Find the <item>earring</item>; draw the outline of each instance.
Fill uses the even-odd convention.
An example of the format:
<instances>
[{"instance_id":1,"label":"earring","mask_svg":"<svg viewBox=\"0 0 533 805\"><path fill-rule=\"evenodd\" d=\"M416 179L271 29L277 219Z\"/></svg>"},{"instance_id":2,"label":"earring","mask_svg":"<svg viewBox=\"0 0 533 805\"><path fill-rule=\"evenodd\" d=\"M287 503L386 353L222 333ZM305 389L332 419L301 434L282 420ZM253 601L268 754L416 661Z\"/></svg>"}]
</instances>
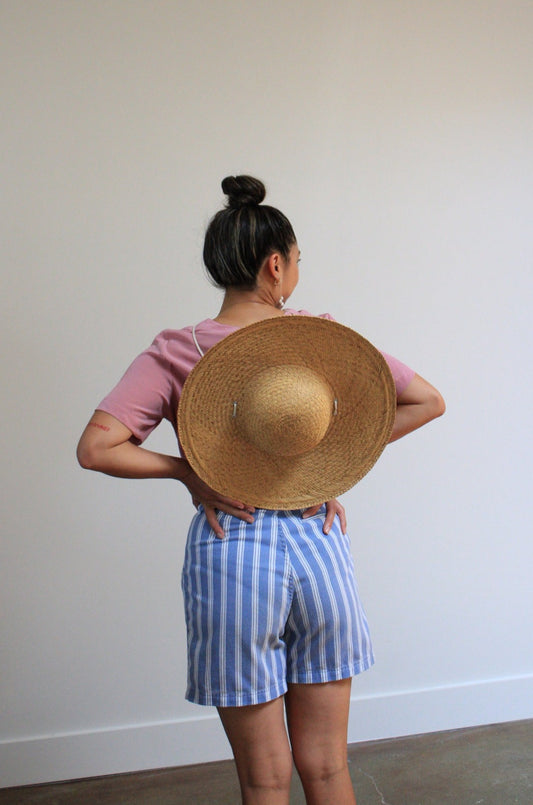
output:
<instances>
[{"instance_id":1,"label":"earring","mask_svg":"<svg viewBox=\"0 0 533 805\"><path fill-rule=\"evenodd\" d=\"M277 307L281 309L284 305L285 304L285 300L283 295L281 295L280 298L277 303ZM280 285L280 279L276 278L274 282L274 284L276 287Z\"/></svg>"}]
</instances>

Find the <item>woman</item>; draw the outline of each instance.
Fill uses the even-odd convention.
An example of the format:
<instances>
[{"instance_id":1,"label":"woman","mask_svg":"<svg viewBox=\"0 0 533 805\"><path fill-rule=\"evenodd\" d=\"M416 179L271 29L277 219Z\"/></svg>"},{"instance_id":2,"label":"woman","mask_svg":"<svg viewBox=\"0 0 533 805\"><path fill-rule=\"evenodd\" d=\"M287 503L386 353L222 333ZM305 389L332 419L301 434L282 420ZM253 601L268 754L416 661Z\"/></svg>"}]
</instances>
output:
<instances>
[{"instance_id":1,"label":"woman","mask_svg":"<svg viewBox=\"0 0 533 805\"><path fill-rule=\"evenodd\" d=\"M280 211L263 204L265 185L249 176L228 177L221 183L229 203L213 217L205 237L204 262L213 281L226 292L217 317L179 331L167 330L157 336L150 348L135 360L114 390L101 402L84 431L77 450L81 466L124 478L175 478L186 485L198 510L189 532L183 581L188 632L189 680L187 698L198 703L216 706L234 753L244 804L288 803L293 760L300 775L308 803L355 803L347 762L347 731L351 677L369 667L373 661L365 616L358 597L346 529L344 509L335 499L301 512L268 512L215 493L197 476L184 458L159 454L140 447L147 435L166 417L176 429L176 411L185 378L206 350L236 329L268 318L305 313L283 309L298 281L299 250L291 224ZM386 355L396 385L397 407L391 442L405 435L445 412L440 392L400 362ZM266 575L271 569L256 563L265 544L272 555L272 542L283 542L282 571L290 574L276 613L249 598L256 593L247 583L249 573L230 572L251 553L259 574ZM210 563L209 594L213 599L221 585L234 603L223 610L220 599L208 601L210 622L205 629L194 628L201 618L197 581ZM319 606L326 582L331 608ZM223 541L224 552L215 553L213 535ZM216 647L228 647L223 663ZM338 582L333 591L330 581L334 575ZM254 626L248 624L250 610Z\"/></svg>"}]
</instances>

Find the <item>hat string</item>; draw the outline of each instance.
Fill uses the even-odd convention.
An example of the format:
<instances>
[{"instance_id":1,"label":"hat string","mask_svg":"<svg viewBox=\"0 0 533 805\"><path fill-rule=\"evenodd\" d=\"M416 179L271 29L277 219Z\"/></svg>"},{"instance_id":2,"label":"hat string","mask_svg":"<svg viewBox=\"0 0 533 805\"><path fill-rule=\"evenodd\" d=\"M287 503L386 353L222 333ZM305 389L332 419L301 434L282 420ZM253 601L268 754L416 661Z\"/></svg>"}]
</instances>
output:
<instances>
[{"instance_id":1,"label":"hat string","mask_svg":"<svg viewBox=\"0 0 533 805\"><path fill-rule=\"evenodd\" d=\"M333 401L334 406L333 411L333 416L337 416L338 412L338 401L336 397ZM238 401L233 401L233 407L232 418L236 418L237 414Z\"/></svg>"},{"instance_id":2,"label":"hat string","mask_svg":"<svg viewBox=\"0 0 533 805\"><path fill-rule=\"evenodd\" d=\"M197 349L201 357L203 357L205 353L203 351L199 345L196 335L196 323L192 328L192 336Z\"/></svg>"}]
</instances>

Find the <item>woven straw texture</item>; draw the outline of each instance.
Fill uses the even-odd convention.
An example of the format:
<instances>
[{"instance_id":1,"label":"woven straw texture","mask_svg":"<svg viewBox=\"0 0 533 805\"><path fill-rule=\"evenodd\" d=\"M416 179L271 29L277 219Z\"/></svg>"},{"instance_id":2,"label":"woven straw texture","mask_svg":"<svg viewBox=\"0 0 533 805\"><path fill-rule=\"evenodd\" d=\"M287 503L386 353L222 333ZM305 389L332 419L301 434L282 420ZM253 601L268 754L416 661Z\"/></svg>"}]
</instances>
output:
<instances>
[{"instance_id":1,"label":"woven straw texture","mask_svg":"<svg viewBox=\"0 0 533 805\"><path fill-rule=\"evenodd\" d=\"M199 477L217 492L255 507L269 509L298 509L325 502L347 491L373 467L389 440L394 420L396 404L395 386L387 363L379 351L358 333L338 323L316 317L291 316L270 319L239 329L212 347L193 369L185 383L178 410L178 433L185 456Z\"/></svg>"}]
</instances>

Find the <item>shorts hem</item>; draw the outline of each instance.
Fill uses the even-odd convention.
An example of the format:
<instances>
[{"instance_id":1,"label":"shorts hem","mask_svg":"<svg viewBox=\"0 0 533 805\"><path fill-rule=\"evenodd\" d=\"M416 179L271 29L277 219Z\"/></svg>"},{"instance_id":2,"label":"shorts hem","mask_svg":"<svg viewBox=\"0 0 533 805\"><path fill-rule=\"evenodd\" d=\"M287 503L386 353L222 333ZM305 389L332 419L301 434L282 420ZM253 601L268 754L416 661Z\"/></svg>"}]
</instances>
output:
<instances>
[{"instance_id":1,"label":"shorts hem","mask_svg":"<svg viewBox=\"0 0 533 805\"><path fill-rule=\"evenodd\" d=\"M356 663L334 669L318 669L290 675L284 683L253 693L227 693L217 692L203 693L188 689L185 696L186 700L202 706L227 707L240 707L266 703L286 694L288 689L287 684L316 684L340 680L353 677L369 669L374 663L374 656L370 654Z\"/></svg>"},{"instance_id":2,"label":"shorts hem","mask_svg":"<svg viewBox=\"0 0 533 805\"><path fill-rule=\"evenodd\" d=\"M293 684L313 684L329 682L354 677L367 670L375 664L373 653L353 664L334 669L328 668L321 669L317 668L291 674L287 678L288 683Z\"/></svg>"},{"instance_id":3,"label":"shorts hem","mask_svg":"<svg viewBox=\"0 0 533 805\"><path fill-rule=\"evenodd\" d=\"M239 707L265 703L276 699L284 695L287 691L287 685L284 683L253 693L230 693L212 692L208 694L200 692L196 692L188 690L184 698L190 702L204 706L227 707Z\"/></svg>"}]
</instances>

